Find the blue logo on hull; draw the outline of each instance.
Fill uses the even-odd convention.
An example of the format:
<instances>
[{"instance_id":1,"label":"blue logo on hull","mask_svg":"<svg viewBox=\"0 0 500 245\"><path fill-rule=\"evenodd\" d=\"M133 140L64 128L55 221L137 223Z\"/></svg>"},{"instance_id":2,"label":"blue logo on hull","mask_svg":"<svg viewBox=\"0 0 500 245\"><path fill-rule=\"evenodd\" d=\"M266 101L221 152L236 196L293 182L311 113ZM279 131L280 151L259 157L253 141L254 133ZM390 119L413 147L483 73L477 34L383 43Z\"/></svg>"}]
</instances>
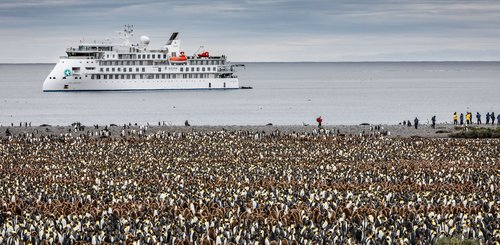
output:
<instances>
[{"instance_id":1,"label":"blue logo on hull","mask_svg":"<svg viewBox=\"0 0 500 245\"><path fill-rule=\"evenodd\" d=\"M64 75L67 76L71 76L72 75L72 71L68 69L67 68L64 72Z\"/></svg>"}]
</instances>

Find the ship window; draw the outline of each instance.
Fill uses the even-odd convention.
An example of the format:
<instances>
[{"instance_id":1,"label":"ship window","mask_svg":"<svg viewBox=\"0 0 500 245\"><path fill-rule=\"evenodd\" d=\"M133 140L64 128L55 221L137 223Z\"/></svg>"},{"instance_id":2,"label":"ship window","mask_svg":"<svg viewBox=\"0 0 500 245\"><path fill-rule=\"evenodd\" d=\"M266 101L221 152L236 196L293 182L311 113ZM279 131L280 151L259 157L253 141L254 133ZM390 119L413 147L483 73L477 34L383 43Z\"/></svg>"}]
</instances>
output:
<instances>
[{"instance_id":1,"label":"ship window","mask_svg":"<svg viewBox=\"0 0 500 245\"><path fill-rule=\"evenodd\" d=\"M189 78L192 78L192 74L189 74Z\"/></svg>"},{"instance_id":2,"label":"ship window","mask_svg":"<svg viewBox=\"0 0 500 245\"><path fill-rule=\"evenodd\" d=\"M155 59L155 54L153 54L152 57L152 59Z\"/></svg>"},{"instance_id":3,"label":"ship window","mask_svg":"<svg viewBox=\"0 0 500 245\"><path fill-rule=\"evenodd\" d=\"M183 74L183 78L187 78L187 74Z\"/></svg>"},{"instance_id":4,"label":"ship window","mask_svg":"<svg viewBox=\"0 0 500 245\"><path fill-rule=\"evenodd\" d=\"M205 67L203 67L202 69L203 73L205 71Z\"/></svg>"},{"instance_id":5,"label":"ship window","mask_svg":"<svg viewBox=\"0 0 500 245\"><path fill-rule=\"evenodd\" d=\"M107 54L107 58L109 58L109 54Z\"/></svg>"},{"instance_id":6,"label":"ship window","mask_svg":"<svg viewBox=\"0 0 500 245\"><path fill-rule=\"evenodd\" d=\"M91 79L94 79L94 75L91 75Z\"/></svg>"},{"instance_id":7,"label":"ship window","mask_svg":"<svg viewBox=\"0 0 500 245\"><path fill-rule=\"evenodd\" d=\"M115 70L114 66L112 69L112 72L116 71Z\"/></svg>"},{"instance_id":8,"label":"ship window","mask_svg":"<svg viewBox=\"0 0 500 245\"><path fill-rule=\"evenodd\" d=\"M163 54L163 58L166 59L166 54Z\"/></svg>"},{"instance_id":9,"label":"ship window","mask_svg":"<svg viewBox=\"0 0 500 245\"><path fill-rule=\"evenodd\" d=\"M158 70L158 72L161 72L161 67L159 67Z\"/></svg>"},{"instance_id":10,"label":"ship window","mask_svg":"<svg viewBox=\"0 0 500 245\"><path fill-rule=\"evenodd\" d=\"M121 72L121 68L117 68L118 73L120 70Z\"/></svg>"},{"instance_id":11,"label":"ship window","mask_svg":"<svg viewBox=\"0 0 500 245\"><path fill-rule=\"evenodd\" d=\"M194 72L194 69L196 68L192 67L191 68L191 72Z\"/></svg>"},{"instance_id":12,"label":"ship window","mask_svg":"<svg viewBox=\"0 0 500 245\"><path fill-rule=\"evenodd\" d=\"M147 59L151 58L150 57L149 53L147 56Z\"/></svg>"},{"instance_id":13,"label":"ship window","mask_svg":"<svg viewBox=\"0 0 500 245\"><path fill-rule=\"evenodd\" d=\"M180 71L181 72L183 72L183 68L181 66Z\"/></svg>"},{"instance_id":14,"label":"ship window","mask_svg":"<svg viewBox=\"0 0 500 245\"><path fill-rule=\"evenodd\" d=\"M158 74L156 74L156 79L159 79L160 77L160 75Z\"/></svg>"},{"instance_id":15,"label":"ship window","mask_svg":"<svg viewBox=\"0 0 500 245\"><path fill-rule=\"evenodd\" d=\"M121 78L122 79L124 79L124 75L122 73Z\"/></svg>"},{"instance_id":16,"label":"ship window","mask_svg":"<svg viewBox=\"0 0 500 245\"><path fill-rule=\"evenodd\" d=\"M132 74L132 79L135 79L136 77L136 75L134 74Z\"/></svg>"},{"instance_id":17,"label":"ship window","mask_svg":"<svg viewBox=\"0 0 500 245\"><path fill-rule=\"evenodd\" d=\"M130 74L127 74L127 79L130 79L131 75L130 77Z\"/></svg>"},{"instance_id":18,"label":"ship window","mask_svg":"<svg viewBox=\"0 0 500 245\"><path fill-rule=\"evenodd\" d=\"M103 72L104 70L104 68L100 68L100 72ZM91 69L87 67L86 69L90 70Z\"/></svg>"},{"instance_id":19,"label":"ship window","mask_svg":"<svg viewBox=\"0 0 500 245\"><path fill-rule=\"evenodd\" d=\"M143 72L145 72L145 68L143 66L142 71Z\"/></svg>"},{"instance_id":20,"label":"ship window","mask_svg":"<svg viewBox=\"0 0 500 245\"><path fill-rule=\"evenodd\" d=\"M143 79L143 74L140 74L139 77L141 79Z\"/></svg>"},{"instance_id":21,"label":"ship window","mask_svg":"<svg viewBox=\"0 0 500 245\"><path fill-rule=\"evenodd\" d=\"M113 58L115 58L115 55L113 53Z\"/></svg>"},{"instance_id":22,"label":"ship window","mask_svg":"<svg viewBox=\"0 0 500 245\"><path fill-rule=\"evenodd\" d=\"M165 74L162 74L162 79L165 79Z\"/></svg>"},{"instance_id":23,"label":"ship window","mask_svg":"<svg viewBox=\"0 0 500 245\"><path fill-rule=\"evenodd\" d=\"M175 79L176 78L176 74L172 74L172 78Z\"/></svg>"},{"instance_id":24,"label":"ship window","mask_svg":"<svg viewBox=\"0 0 500 245\"><path fill-rule=\"evenodd\" d=\"M200 71L200 68L198 67L197 66L196 71Z\"/></svg>"},{"instance_id":25,"label":"ship window","mask_svg":"<svg viewBox=\"0 0 500 245\"><path fill-rule=\"evenodd\" d=\"M132 72L132 68L129 68L129 72Z\"/></svg>"},{"instance_id":26,"label":"ship window","mask_svg":"<svg viewBox=\"0 0 500 245\"><path fill-rule=\"evenodd\" d=\"M119 79L119 75L115 75L115 79Z\"/></svg>"},{"instance_id":27,"label":"ship window","mask_svg":"<svg viewBox=\"0 0 500 245\"><path fill-rule=\"evenodd\" d=\"M106 68L106 71L109 72L109 68Z\"/></svg>"},{"instance_id":28,"label":"ship window","mask_svg":"<svg viewBox=\"0 0 500 245\"><path fill-rule=\"evenodd\" d=\"M136 72L139 72L139 68L136 68Z\"/></svg>"}]
</instances>

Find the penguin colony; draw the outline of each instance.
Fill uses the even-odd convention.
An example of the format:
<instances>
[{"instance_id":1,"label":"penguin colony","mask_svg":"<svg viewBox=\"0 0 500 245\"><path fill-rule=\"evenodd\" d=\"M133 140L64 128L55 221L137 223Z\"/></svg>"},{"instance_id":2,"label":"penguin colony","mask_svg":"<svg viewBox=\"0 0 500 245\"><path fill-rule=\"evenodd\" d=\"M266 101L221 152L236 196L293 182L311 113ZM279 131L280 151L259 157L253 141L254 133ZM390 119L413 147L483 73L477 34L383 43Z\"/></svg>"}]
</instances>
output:
<instances>
[{"instance_id":1,"label":"penguin colony","mask_svg":"<svg viewBox=\"0 0 500 245\"><path fill-rule=\"evenodd\" d=\"M486 244L498 244L500 240L499 182L500 178L500 139L478 140L336 136L324 131L309 133L262 133L246 131L227 131L176 133L160 131L148 134L145 130L140 137L127 134L114 138L75 137L68 135L34 137L32 133L0 139L0 244L101 244L108 243L131 244L382 244L430 244L443 237L454 237L477 240Z\"/></svg>"}]
</instances>

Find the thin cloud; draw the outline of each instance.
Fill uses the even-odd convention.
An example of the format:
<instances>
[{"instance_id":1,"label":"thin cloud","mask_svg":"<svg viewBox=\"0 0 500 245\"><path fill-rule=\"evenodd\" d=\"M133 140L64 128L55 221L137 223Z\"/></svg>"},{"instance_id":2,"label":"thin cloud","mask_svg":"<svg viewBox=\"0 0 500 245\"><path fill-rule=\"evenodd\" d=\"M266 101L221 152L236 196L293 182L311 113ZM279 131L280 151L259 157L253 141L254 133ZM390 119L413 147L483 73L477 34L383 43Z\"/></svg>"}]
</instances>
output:
<instances>
[{"instance_id":1,"label":"thin cloud","mask_svg":"<svg viewBox=\"0 0 500 245\"><path fill-rule=\"evenodd\" d=\"M427 55L434 60L438 54L444 59L476 60L495 59L490 54L500 50L497 44L500 37L500 19L496 17L500 11L500 1L433 0L414 1L406 0L368 0L350 1L314 0L310 1L288 0L217 0L213 1L193 0L146 0L142 1L124 0L89 0L85 1L69 0L27 0L23 1L3 0L0 4L0 33L5 37L0 42L1 62L19 61L32 62L54 62L66 47L77 43L82 37L100 39L113 36L114 32L125 24L135 24L137 35L149 35L152 39L152 45L161 45L172 31L180 31L185 50L195 50L201 45L212 48L214 52L227 53L232 60L245 61L296 61L306 59L318 61L331 61L366 58L373 59L396 57L411 60ZM19 40L31 47L15 50L19 45ZM33 57L32 52L36 48L38 56Z\"/></svg>"}]
</instances>

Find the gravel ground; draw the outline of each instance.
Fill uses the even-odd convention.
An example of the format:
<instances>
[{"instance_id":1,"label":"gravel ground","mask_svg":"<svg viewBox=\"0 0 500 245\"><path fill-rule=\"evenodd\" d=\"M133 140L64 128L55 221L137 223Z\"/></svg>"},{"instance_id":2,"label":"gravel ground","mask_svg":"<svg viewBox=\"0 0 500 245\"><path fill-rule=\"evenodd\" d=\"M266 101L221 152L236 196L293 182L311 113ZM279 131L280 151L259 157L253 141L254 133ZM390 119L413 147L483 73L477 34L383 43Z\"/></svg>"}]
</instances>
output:
<instances>
[{"instance_id":1,"label":"gravel ground","mask_svg":"<svg viewBox=\"0 0 500 245\"><path fill-rule=\"evenodd\" d=\"M287 125L247 126L228 125L222 126L168 126L146 125L127 125L124 130L124 125L99 125L97 129L94 125L83 125L82 131L75 131L74 126L12 126L6 126L0 126L0 137L6 137L7 130L13 135L17 135L25 133L34 133L34 136L57 135L70 133L75 136L92 133L94 137L105 129L110 132L111 137L119 137L122 130L127 136L129 131L134 131L138 132L141 129L145 129L145 134L152 134L161 131L174 133L201 132L222 131L220 130L233 131L239 131L262 132L268 133L279 131L286 134L293 133L314 133L318 128L317 126ZM450 133L456 131L455 126L450 124L438 124L434 129L429 125L419 125L418 129L401 125L344 125L324 126L323 129L327 130L336 135L358 135L362 134L367 135L384 134L389 137L414 137L437 138L447 138ZM487 126L481 125L483 127L495 127L490 125ZM381 128L376 130L376 126Z\"/></svg>"}]
</instances>

